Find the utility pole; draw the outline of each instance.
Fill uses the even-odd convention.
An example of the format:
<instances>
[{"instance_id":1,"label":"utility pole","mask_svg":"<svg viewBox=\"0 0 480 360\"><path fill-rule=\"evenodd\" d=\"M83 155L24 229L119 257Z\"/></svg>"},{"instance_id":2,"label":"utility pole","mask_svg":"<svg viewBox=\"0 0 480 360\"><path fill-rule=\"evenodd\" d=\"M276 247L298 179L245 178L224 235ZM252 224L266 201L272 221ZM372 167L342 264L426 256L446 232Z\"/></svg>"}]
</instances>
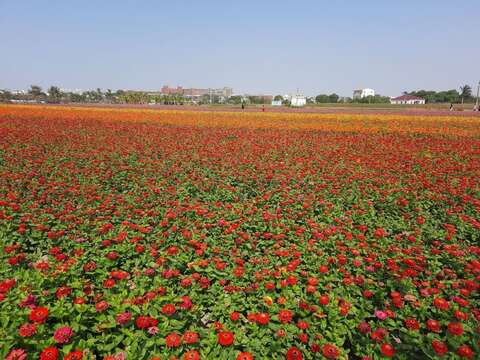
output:
<instances>
[{"instance_id":1,"label":"utility pole","mask_svg":"<svg viewBox=\"0 0 480 360\"><path fill-rule=\"evenodd\" d=\"M480 111L479 104L480 106L479 102L480 90L480 80L477 86L477 90L476 101L475 109L476 111Z\"/></svg>"}]
</instances>

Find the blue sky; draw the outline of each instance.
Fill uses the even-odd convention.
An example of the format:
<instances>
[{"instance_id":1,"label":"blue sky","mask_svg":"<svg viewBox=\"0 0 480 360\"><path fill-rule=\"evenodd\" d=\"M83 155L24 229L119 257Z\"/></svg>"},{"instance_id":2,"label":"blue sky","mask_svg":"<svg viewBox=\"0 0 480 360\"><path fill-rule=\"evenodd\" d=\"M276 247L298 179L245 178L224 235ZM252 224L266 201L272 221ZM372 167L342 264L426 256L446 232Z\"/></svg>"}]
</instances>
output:
<instances>
[{"instance_id":1,"label":"blue sky","mask_svg":"<svg viewBox=\"0 0 480 360\"><path fill-rule=\"evenodd\" d=\"M311 95L335 92L341 95L351 95L353 88L370 87L385 95L399 95L402 91L425 88L438 90L456 88L465 83L474 86L480 78L480 2L467 0L460 2L437 0L405 1L280 1L139 1L14 1L0 0L0 88L28 88L31 83L46 87L53 84L66 88L158 89L164 84L192 87L211 87L232 86L236 93L293 93L298 87L303 93Z\"/></svg>"}]
</instances>

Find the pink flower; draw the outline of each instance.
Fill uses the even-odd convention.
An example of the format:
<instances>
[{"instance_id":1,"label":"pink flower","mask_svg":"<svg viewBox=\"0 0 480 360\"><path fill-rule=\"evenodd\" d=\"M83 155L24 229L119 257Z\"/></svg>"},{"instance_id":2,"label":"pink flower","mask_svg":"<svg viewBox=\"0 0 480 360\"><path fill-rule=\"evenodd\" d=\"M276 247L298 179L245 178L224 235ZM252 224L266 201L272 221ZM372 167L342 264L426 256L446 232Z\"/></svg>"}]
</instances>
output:
<instances>
[{"instance_id":1,"label":"pink flower","mask_svg":"<svg viewBox=\"0 0 480 360\"><path fill-rule=\"evenodd\" d=\"M54 334L54 338L57 343L62 344L68 343L73 335L73 331L70 327L66 326L67 327L61 327L56 330Z\"/></svg>"},{"instance_id":2,"label":"pink flower","mask_svg":"<svg viewBox=\"0 0 480 360\"><path fill-rule=\"evenodd\" d=\"M126 360L126 354L125 352L121 352L119 353L115 356L115 359L117 360Z\"/></svg>"},{"instance_id":3,"label":"pink flower","mask_svg":"<svg viewBox=\"0 0 480 360\"><path fill-rule=\"evenodd\" d=\"M384 320L388 317L387 313L381 310L375 310L375 315L378 319L383 321Z\"/></svg>"},{"instance_id":4,"label":"pink flower","mask_svg":"<svg viewBox=\"0 0 480 360\"><path fill-rule=\"evenodd\" d=\"M150 335L156 335L159 331L159 330L157 326L151 326L153 327L149 327L147 331Z\"/></svg>"},{"instance_id":5,"label":"pink flower","mask_svg":"<svg viewBox=\"0 0 480 360\"><path fill-rule=\"evenodd\" d=\"M117 315L116 320L118 324L123 325L124 325L130 321L131 321L132 317L132 314L129 312L125 312Z\"/></svg>"},{"instance_id":6,"label":"pink flower","mask_svg":"<svg viewBox=\"0 0 480 360\"><path fill-rule=\"evenodd\" d=\"M28 307L31 308L35 307L36 301L36 299L34 295L30 294L26 296L26 298L21 301L19 305L22 308Z\"/></svg>"},{"instance_id":7,"label":"pink flower","mask_svg":"<svg viewBox=\"0 0 480 360\"><path fill-rule=\"evenodd\" d=\"M5 359L6 360L25 360L27 357L27 353L25 350L21 349L14 349L10 351Z\"/></svg>"}]
</instances>

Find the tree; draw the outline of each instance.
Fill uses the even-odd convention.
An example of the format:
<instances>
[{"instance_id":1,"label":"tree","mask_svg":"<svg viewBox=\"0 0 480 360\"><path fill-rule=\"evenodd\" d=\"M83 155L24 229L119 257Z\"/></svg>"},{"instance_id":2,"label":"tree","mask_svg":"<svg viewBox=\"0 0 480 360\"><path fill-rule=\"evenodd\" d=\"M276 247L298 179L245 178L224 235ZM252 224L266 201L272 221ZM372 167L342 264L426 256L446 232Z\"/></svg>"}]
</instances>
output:
<instances>
[{"instance_id":1,"label":"tree","mask_svg":"<svg viewBox=\"0 0 480 360\"><path fill-rule=\"evenodd\" d=\"M353 99L352 102L356 103L369 104L374 104L389 103L391 98L383 96L376 94L378 95L372 96L365 96L367 97Z\"/></svg>"},{"instance_id":2,"label":"tree","mask_svg":"<svg viewBox=\"0 0 480 360\"><path fill-rule=\"evenodd\" d=\"M41 87L37 85L31 85L30 90L27 92L31 95L35 97L40 97L38 96L44 95L44 94Z\"/></svg>"},{"instance_id":3,"label":"tree","mask_svg":"<svg viewBox=\"0 0 480 360\"><path fill-rule=\"evenodd\" d=\"M283 96L279 95L277 95L274 97L274 101L283 101Z\"/></svg>"},{"instance_id":4,"label":"tree","mask_svg":"<svg viewBox=\"0 0 480 360\"><path fill-rule=\"evenodd\" d=\"M464 103L464 99L468 99L472 97L472 91L471 87L467 84L466 84L460 87L460 89L461 103L463 104Z\"/></svg>"},{"instance_id":5,"label":"tree","mask_svg":"<svg viewBox=\"0 0 480 360\"><path fill-rule=\"evenodd\" d=\"M236 96L231 96L228 100L229 103L236 104L241 104L242 100L242 97L238 95L234 95Z\"/></svg>"},{"instance_id":6,"label":"tree","mask_svg":"<svg viewBox=\"0 0 480 360\"><path fill-rule=\"evenodd\" d=\"M86 102L86 95L84 93L80 94L74 93L70 93L70 101L80 103Z\"/></svg>"},{"instance_id":7,"label":"tree","mask_svg":"<svg viewBox=\"0 0 480 360\"><path fill-rule=\"evenodd\" d=\"M107 89L107 91L105 93L105 98L108 102L112 102L114 98L114 95L111 89Z\"/></svg>"},{"instance_id":8,"label":"tree","mask_svg":"<svg viewBox=\"0 0 480 360\"><path fill-rule=\"evenodd\" d=\"M434 97L435 98L435 102L442 103L454 103L458 102L460 95L457 90L453 89L452 90L437 92Z\"/></svg>"},{"instance_id":9,"label":"tree","mask_svg":"<svg viewBox=\"0 0 480 360\"><path fill-rule=\"evenodd\" d=\"M57 103L61 101L62 97L62 93L58 87L56 86L51 86L48 91L48 102L55 103Z\"/></svg>"},{"instance_id":10,"label":"tree","mask_svg":"<svg viewBox=\"0 0 480 360\"><path fill-rule=\"evenodd\" d=\"M337 103L339 98L339 96L337 94L333 93L334 94L330 94L329 97L329 102L332 103Z\"/></svg>"},{"instance_id":11,"label":"tree","mask_svg":"<svg viewBox=\"0 0 480 360\"><path fill-rule=\"evenodd\" d=\"M319 94L321 95L317 95L315 98L316 103L326 103L330 102L330 97L328 95L324 94Z\"/></svg>"},{"instance_id":12,"label":"tree","mask_svg":"<svg viewBox=\"0 0 480 360\"><path fill-rule=\"evenodd\" d=\"M0 90L0 102L10 102L11 98L12 98L12 93L7 90Z\"/></svg>"}]
</instances>

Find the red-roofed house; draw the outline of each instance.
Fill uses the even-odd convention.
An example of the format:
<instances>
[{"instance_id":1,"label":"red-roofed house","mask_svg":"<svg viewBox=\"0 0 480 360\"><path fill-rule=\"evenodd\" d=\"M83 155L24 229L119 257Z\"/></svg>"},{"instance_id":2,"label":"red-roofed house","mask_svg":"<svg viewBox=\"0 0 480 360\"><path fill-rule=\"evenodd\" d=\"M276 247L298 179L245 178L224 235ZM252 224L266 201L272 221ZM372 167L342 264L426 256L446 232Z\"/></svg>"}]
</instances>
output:
<instances>
[{"instance_id":1,"label":"red-roofed house","mask_svg":"<svg viewBox=\"0 0 480 360\"><path fill-rule=\"evenodd\" d=\"M425 104L425 99L415 96L406 94L401 96L393 98L390 99L391 104L407 104L411 105L416 104Z\"/></svg>"}]
</instances>

